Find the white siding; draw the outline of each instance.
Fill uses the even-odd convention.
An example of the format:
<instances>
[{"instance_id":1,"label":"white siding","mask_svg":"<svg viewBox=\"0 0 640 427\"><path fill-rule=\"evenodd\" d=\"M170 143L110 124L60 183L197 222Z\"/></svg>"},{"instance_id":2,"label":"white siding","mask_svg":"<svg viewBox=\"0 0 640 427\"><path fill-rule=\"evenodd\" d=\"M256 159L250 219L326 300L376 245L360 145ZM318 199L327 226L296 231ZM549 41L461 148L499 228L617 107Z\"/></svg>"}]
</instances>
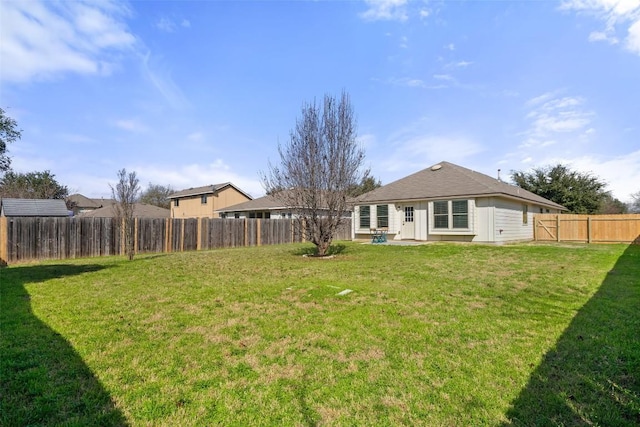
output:
<instances>
[{"instance_id":1,"label":"white siding","mask_svg":"<svg viewBox=\"0 0 640 427\"><path fill-rule=\"evenodd\" d=\"M475 219L476 223L475 228L477 234L473 240L479 242L495 242L495 217L494 198L485 197L476 199L476 212Z\"/></svg>"},{"instance_id":2,"label":"white siding","mask_svg":"<svg viewBox=\"0 0 640 427\"><path fill-rule=\"evenodd\" d=\"M506 200L508 199L495 199L495 242L502 242L528 240L533 239L533 228L532 207L529 205L529 219L527 224L523 224L522 206L525 202Z\"/></svg>"}]
</instances>

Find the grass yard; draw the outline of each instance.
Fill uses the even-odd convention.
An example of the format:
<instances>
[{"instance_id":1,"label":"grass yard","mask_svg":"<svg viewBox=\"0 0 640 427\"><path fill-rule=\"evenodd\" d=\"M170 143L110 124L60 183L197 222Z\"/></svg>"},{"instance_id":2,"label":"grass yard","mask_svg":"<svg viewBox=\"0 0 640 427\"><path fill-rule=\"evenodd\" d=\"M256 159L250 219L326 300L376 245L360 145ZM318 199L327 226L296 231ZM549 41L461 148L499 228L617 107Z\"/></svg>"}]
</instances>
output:
<instances>
[{"instance_id":1,"label":"grass yard","mask_svg":"<svg viewBox=\"0 0 640 427\"><path fill-rule=\"evenodd\" d=\"M636 426L640 424L640 246L606 245L518 245L496 246L441 244L408 247L343 244L332 260L301 257L312 248L303 244L136 257L132 263L122 258L98 258L15 266L0 270L0 309L0 425L254 426L294 425L559 426Z\"/></svg>"}]
</instances>

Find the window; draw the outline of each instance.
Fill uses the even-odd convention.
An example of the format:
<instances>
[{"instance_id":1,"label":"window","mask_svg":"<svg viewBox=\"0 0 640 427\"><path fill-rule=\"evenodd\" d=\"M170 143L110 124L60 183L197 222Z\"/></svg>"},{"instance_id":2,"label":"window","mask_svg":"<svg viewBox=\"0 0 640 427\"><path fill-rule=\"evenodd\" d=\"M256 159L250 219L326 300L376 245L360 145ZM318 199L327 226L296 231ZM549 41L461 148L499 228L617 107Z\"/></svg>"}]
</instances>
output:
<instances>
[{"instance_id":1,"label":"window","mask_svg":"<svg viewBox=\"0 0 640 427\"><path fill-rule=\"evenodd\" d=\"M451 201L437 201L433 202L433 229L454 229L469 229L469 215L468 200L453 200Z\"/></svg>"},{"instance_id":2,"label":"window","mask_svg":"<svg viewBox=\"0 0 640 427\"><path fill-rule=\"evenodd\" d=\"M370 206L360 206L360 218L359 220L360 224L360 228L369 228L370 226Z\"/></svg>"},{"instance_id":3,"label":"window","mask_svg":"<svg viewBox=\"0 0 640 427\"><path fill-rule=\"evenodd\" d=\"M405 223L413 223L414 221L414 207L412 206L408 206L404 208L405 218Z\"/></svg>"},{"instance_id":4,"label":"window","mask_svg":"<svg viewBox=\"0 0 640 427\"><path fill-rule=\"evenodd\" d=\"M174 202L174 207L179 207L179 199L175 199Z\"/></svg>"},{"instance_id":5,"label":"window","mask_svg":"<svg viewBox=\"0 0 640 427\"><path fill-rule=\"evenodd\" d=\"M434 228L439 229L449 229L448 214L448 201L438 201L433 203L434 217Z\"/></svg>"},{"instance_id":6,"label":"window","mask_svg":"<svg viewBox=\"0 0 640 427\"><path fill-rule=\"evenodd\" d=\"M201 198L201 204L207 204L207 195L202 195Z\"/></svg>"},{"instance_id":7,"label":"window","mask_svg":"<svg viewBox=\"0 0 640 427\"><path fill-rule=\"evenodd\" d=\"M220 218L225 219L227 218L227 213L220 213Z\"/></svg>"},{"instance_id":8,"label":"window","mask_svg":"<svg viewBox=\"0 0 640 427\"><path fill-rule=\"evenodd\" d=\"M522 223L523 225L527 225L528 223L528 205L524 204L522 206Z\"/></svg>"},{"instance_id":9,"label":"window","mask_svg":"<svg viewBox=\"0 0 640 427\"><path fill-rule=\"evenodd\" d=\"M453 229L467 229L469 221L468 220L468 204L467 200L453 200L452 203Z\"/></svg>"},{"instance_id":10,"label":"window","mask_svg":"<svg viewBox=\"0 0 640 427\"><path fill-rule=\"evenodd\" d=\"M240 217L240 214L237 212L234 213L234 218L237 219L241 218Z\"/></svg>"},{"instance_id":11,"label":"window","mask_svg":"<svg viewBox=\"0 0 640 427\"><path fill-rule=\"evenodd\" d=\"M376 207L377 223L377 227L388 227L389 222L388 205L377 205Z\"/></svg>"}]
</instances>

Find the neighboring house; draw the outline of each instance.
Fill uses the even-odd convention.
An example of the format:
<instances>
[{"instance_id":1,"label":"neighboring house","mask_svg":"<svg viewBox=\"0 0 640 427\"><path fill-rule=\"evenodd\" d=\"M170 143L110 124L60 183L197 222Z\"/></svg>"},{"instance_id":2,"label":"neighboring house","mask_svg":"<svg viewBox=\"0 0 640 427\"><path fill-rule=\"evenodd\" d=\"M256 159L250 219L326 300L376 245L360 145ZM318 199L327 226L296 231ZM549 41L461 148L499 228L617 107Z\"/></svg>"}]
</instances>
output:
<instances>
[{"instance_id":1,"label":"neighboring house","mask_svg":"<svg viewBox=\"0 0 640 427\"><path fill-rule=\"evenodd\" d=\"M219 210L220 217L225 218L262 218L267 219L271 218L275 219L292 218L292 210L282 205L283 203L270 194L265 196L237 204Z\"/></svg>"},{"instance_id":2,"label":"neighboring house","mask_svg":"<svg viewBox=\"0 0 640 427\"><path fill-rule=\"evenodd\" d=\"M538 213L557 213L567 210L563 206L523 189L494 178L448 162L442 162L360 196L356 201L353 216L354 238L369 239L372 229L388 229L388 239L405 239L425 241L466 241L499 243L503 242L531 240L533 236L533 214Z\"/></svg>"},{"instance_id":3,"label":"neighboring house","mask_svg":"<svg viewBox=\"0 0 640 427\"><path fill-rule=\"evenodd\" d=\"M70 217L70 212L67 208L64 200L60 199L26 199L2 198L0 201L0 216L5 217Z\"/></svg>"},{"instance_id":4,"label":"neighboring house","mask_svg":"<svg viewBox=\"0 0 640 427\"><path fill-rule=\"evenodd\" d=\"M91 211L105 207L113 205L116 201L112 199L94 198L88 198L81 194L73 194L66 199L73 212L75 216L81 214Z\"/></svg>"},{"instance_id":5,"label":"neighboring house","mask_svg":"<svg viewBox=\"0 0 640 427\"><path fill-rule=\"evenodd\" d=\"M171 218L215 218L219 217L219 211L227 207L251 200L252 197L231 183L227 183L217 184L183 190L172 194L168 197L171 201Z\"/></svg>"},{"instance_id":6,"label":"neighboring house","mask_svg":"<svg viewBox=\"0 0 640 427\"><path fill-rule=\"evenodd\" d=\"M133 207L133 218L170 218L170 210L152 205L139 203L135 203ZM116 216L115 206L113 204L94 210L85 212L79 215L79 217L86 218L112 218Z\"/></svg>"},{"instance_id":7,"label":"neighboring house","mask_svg":"<svg viewBox=\"0 0 640 427\"><path fill-rule=\"evenodd\" d=\"M240 218L289 219L296 216L294 210L289 207L284 206L283 201L272 195L267 195L262 197L225 208L219 211L221 217L226 218ZM348 218L352 212L348 212Z\"/></svg>"}]
</instances>

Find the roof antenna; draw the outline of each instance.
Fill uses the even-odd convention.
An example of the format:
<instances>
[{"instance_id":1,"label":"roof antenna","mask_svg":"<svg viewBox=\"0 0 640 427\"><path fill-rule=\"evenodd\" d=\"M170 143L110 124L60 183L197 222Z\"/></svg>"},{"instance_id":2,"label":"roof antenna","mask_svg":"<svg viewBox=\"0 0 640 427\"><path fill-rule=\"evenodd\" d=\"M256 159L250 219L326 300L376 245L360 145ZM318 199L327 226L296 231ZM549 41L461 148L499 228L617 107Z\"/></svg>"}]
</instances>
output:
<instances>
[{"instance_id":1,"label":"roof antenna","mask_svg":"<svg viewBox=\"0 0 640 427\"><path fill-rule=\"evenodd\" d=\"M500 174L501 170L502 169L498 169L497 172L497 178L500 182L501 180Z\"/></svg>"}]
</instances>

